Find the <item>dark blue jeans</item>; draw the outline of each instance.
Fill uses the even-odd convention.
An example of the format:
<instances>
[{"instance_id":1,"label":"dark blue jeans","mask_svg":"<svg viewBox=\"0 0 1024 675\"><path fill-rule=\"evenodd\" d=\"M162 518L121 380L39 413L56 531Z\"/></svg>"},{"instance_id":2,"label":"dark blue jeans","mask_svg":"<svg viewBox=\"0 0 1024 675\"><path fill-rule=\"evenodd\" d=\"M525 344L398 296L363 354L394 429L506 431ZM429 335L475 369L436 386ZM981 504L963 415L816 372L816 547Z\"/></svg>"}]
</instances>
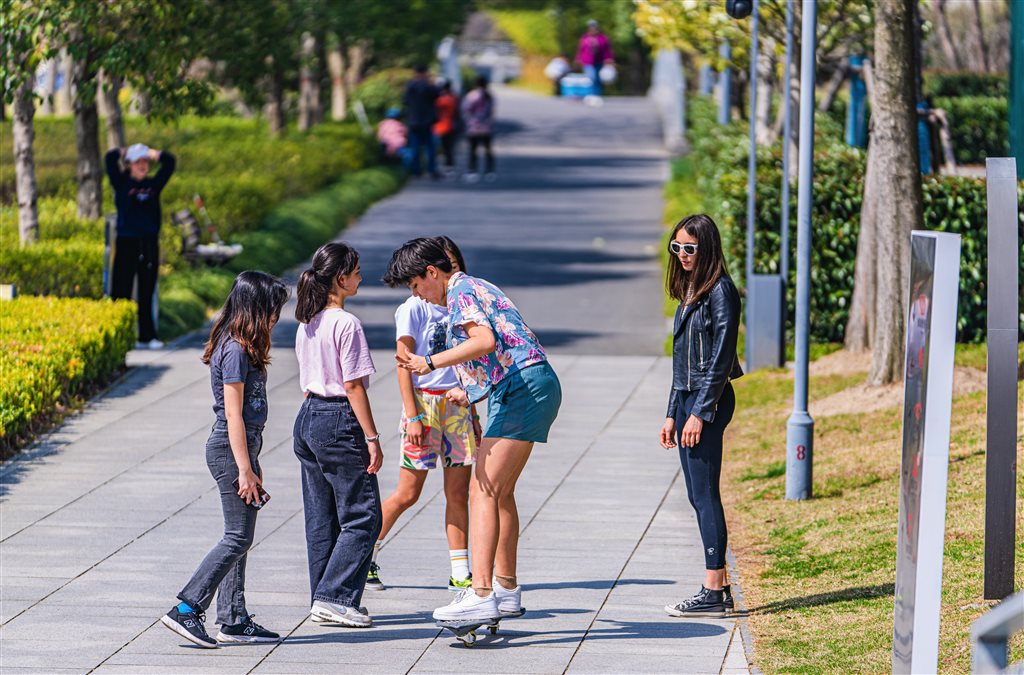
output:
<instances>
[{"instance_id":1,"label":"dark blue jeans","mask_svg":"<svg viewBox=\"0 0 1024 675\"><path fill-rule=\"evenodd\" d=\"M373 547L380 532L382 521L380 494L376 475L368 474L369 454L366 440L346 397L320 398L310 396L303 402L293 427L294 451L301 464L307 550L312 599L325 601L351 607L359 607L369 569Z\"/></svg>"},{"instance_id":2,"label":"dark blue jeans","mask_svg":"<svg viewBox=\"0 0 1024 675\"><path fill-rule=\"evenodd\" d=\"M206 444L206 456L208 467L219 488L224 520L224 535L202 561L187 584L176 597L192 607L205 611L210 605L215 591L217 595L217 623L224 625L238 624L249 616L245 605L244 588L247 553L253 542L258 510L246 504L232 484L240 474L230 447L226 423L216 422ZM253 471L262 478L258 458L262 445L262 428L246 427L248 453Z\"/></svg>"},{"instance_id":3,"label":"dark blue jeans","mask_svg":"<svg viewBox=\"0 0 1024 675\"><path fill-rule=\"evenodd\" d=\"M409 172L415 176L422 175L421 150L425 149L427 157L427 169L430 174L434 174L437 170L436 163L436 149L434 143L434 137L430 127L424 128L410 128L408 132L408 144L410 156Z\"/></svg>"},{"instance_id":4,"label":"dark blue jeans","mask_svg":"<svg viewBox=\"0 0 1024 675\"><path fill-rule=\"evenodd\" d=\"M680 438L682 430L690 414L698 392L680 392L678 409L675 417L678 449L689 501L697 513L699 527L704 550L706 570L724 569L727 543L727 531L719 486L722 466L724 432L735 411L735 395L731 384L727 384L720 398L713 422L704 422L699 442L693 448L683 447Z\"/></svg>"}]
</instances>

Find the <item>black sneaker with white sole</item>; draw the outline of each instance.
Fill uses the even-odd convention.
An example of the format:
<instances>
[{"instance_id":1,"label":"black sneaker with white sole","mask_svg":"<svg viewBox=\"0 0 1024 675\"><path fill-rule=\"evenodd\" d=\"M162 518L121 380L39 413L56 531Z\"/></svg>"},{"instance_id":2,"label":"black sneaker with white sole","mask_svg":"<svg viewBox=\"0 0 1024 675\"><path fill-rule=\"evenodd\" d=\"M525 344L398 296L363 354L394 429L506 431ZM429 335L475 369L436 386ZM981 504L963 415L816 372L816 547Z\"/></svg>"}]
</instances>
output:
<instances>
[{"instance_id":1,"label":"black sneaker with white sole","mask_svg":"<svg viewBox=\"0 0 1024 675\"><path fill-rule=\"evenodd\" d=\"M195 610L183 613L179 612L176 605L165 615L160 620L167 628L200 647L214 649L219 647L218 642L209 636L204 626L205 612Z\"/></svg>"},{"instance_id":2,"label":"black sneaker with white sole","mask_svg":"<svg viewBox=\"0 0 1024 675\"><path fill-rule=\"evenodd\" d=\"M727 611L724 601L724 590L712 590L702 586L700 591L693 596L676 605L665 606L665 612L674 617L705 617L720 618L725 616Z\"/></svg>"},{"instance_id":3,"label":"black sneaker with white sole","mask_svg":"<svg viewBox=\"0 0 1024 675\"><path fill-rule=\"evenodd\" d=\"M263 627L255 622L250 614L242 623L222 626L217 636L217 641L224 643L271 643L280 641L280 635Z\"/></svg>"}]
</instances>

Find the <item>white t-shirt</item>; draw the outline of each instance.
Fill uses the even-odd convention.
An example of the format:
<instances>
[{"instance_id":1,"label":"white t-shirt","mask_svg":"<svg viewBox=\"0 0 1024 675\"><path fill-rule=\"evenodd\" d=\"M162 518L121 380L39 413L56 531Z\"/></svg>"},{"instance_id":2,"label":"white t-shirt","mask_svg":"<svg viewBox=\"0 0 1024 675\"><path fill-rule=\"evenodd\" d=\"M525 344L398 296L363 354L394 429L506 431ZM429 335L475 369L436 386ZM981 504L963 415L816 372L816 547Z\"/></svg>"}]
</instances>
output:
<instances>
[{"instance_id":1,"label":"white t-shirt","mask_svg":"<svg viewBox=\"0 0 1024 675\"><path fill-rule=\"evenodd\" d=\"M308 324L298 324L295 349L299 365L299 382L302 391L330 397L347 396L344 386L345 381L362 380L364 387L369 387L369 376L376 372L360 320L342 308L329 308L315 315Z\"/></svg>"},{"instance_id":2,"label":"white t-shirt","mask_svg":"<svg viewBox=\"0 0 1024 675\"><path fill-rule=\"evenodd\" d=\"M420 356L424 356L444 351L447 347L448 315L447 308L427 302L411 295L395 312L396 334L396 341L403 337L412 337L415 341L414 353ZM424 389L447 390L459 386L457 377L453 368L444 367L422 376L413 374L413 383L416 388Z\"/></svg>"}]
</instances>

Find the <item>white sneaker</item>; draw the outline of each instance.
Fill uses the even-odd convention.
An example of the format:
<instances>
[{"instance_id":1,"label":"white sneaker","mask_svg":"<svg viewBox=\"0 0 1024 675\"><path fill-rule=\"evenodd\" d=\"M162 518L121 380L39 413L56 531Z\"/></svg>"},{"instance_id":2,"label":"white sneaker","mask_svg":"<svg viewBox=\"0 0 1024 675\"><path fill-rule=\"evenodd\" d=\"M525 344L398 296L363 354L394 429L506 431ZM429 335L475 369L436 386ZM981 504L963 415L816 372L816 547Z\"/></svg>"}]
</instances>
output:
<instances>
[{"instance_id":1,"label":"white sneaker","mask_svg":"<svg viewBox=\"0 0 1024 675\"><path fill-rule=\"evenodd\" d=\"M432 617L437 621L456 622L467 621L488 621L500 616L494 594L493 592L485 597L479 597L471 587L458 593L449 605L435 609Z\"/></svg>"},{"instance_id":2,"label":"white sneaker","mask_svg":"<svg viewBox=\"0 0 1024 675\"><path fill-rule=\"evenodd\" d=\"M311 612L311 618L312 622L320 624L329 624L334 623L330 620L322 617L318 615ZM368 615L368 611L364 605L358 608L359 613L366 615Z\"/></svg>"},{"instance_id":3,"label":"white sneaker","mask_svg":"<svg viewBox=\"0 0 1024 675\"><path fill-rule=\"evenodd\" d=\"M157 350L161 349L165 346L164 342L158 339L154 338L146 343L147 348L153 350Z\"/></svg>"},{"instance_id":4,"label":"white sneaker","mask_svg":"<svg viewBox=\"0 0 1024 675\"><path fill-rule=\"evenodd\" d=\"M490 172L485 174L484 178L485 182L491 183L497 181L497 176L495 172Z\"/></svg>"},{"instance_id":5,"label":"white sneaker","mask_svg":"<svg viewBox=\"0 0 1024 675\"><path fill-rule=\"evenodd\" d=\"M503 615L512 614L519 614L522 610L522 605L521 596L522 592L521 585L517 586L513 589L505 589L495 578L492 582L493 592L499 612Z\"/></svg>"},{"instance_id":6,"label":"white sneaker","mask_svg":"<svg viewBox=\"0 0 1024 675\"><path fill-rule=\"evenodd\" d=\"M467 183L475 183L479 182L480 178L479 174L474 172L470 172L463 175L463 181Z\"/></svg>"},{"instance_id":7,"label":"white sneaker","mask_svg":"<svg viewBox=\"0 0 1024 675\"><path fill-rule=\"evenodd\" d=\"M310 612L314 617L318 617L326 622L339 624L351 627L372 627L372 618L360 610L361 608L355 608L319 600L314 600Z\"/></svg>"}]
</instances>

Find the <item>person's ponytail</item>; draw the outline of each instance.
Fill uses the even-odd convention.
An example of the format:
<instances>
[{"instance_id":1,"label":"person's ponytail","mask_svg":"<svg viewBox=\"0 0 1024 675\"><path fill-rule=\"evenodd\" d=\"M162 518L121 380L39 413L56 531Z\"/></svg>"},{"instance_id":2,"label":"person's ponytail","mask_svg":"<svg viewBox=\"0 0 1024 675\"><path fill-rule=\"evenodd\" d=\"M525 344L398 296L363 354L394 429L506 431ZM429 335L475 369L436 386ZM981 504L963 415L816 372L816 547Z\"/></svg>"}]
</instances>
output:
<instances>
[{"instance_id":1,"label":"person's ponytail","mask_svg":"<svg viewBox=\"0 0 1024 675\"><path fill-rule=\"evenodd\" d=\"M297 301L295 313L296 319L302 323L308 323L326 307L335 278L352 273L358 265L358 254L355 249L343 243L333 242L321 246L313 256L312 266L303 272L298 281L297 288Z\"/></svg>"}]
</instances>

